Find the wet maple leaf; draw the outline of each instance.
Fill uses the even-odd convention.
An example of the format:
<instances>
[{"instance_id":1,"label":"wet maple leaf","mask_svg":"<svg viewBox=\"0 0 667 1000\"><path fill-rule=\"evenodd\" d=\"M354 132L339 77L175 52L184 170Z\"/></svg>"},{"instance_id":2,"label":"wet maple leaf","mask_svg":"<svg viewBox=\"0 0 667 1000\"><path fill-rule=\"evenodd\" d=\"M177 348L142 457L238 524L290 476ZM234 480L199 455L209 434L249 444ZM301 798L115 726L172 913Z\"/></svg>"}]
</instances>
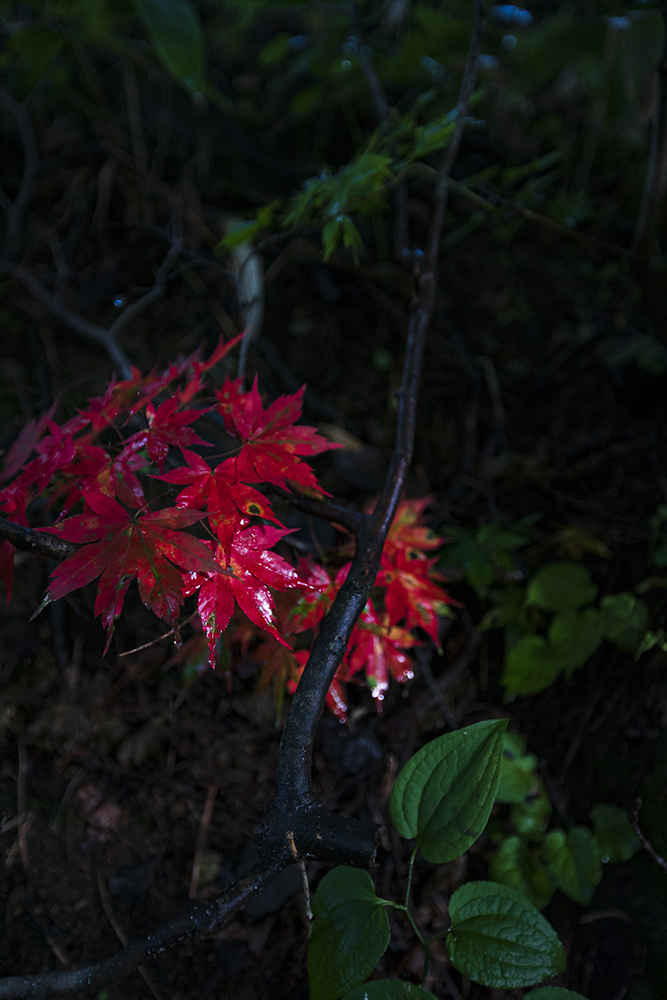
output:
<instances>
[{"instance_id":1,"label":"wet maple leaf","mask_svg":"<svg viewBox=\"0 0 667 1000\"><path fill-rule=\"evenodd\" d=\"M126 446L136 451L145 447L151 460L157 464L161 472L170 446L176 446L182 449L198 445L213 447L210 443L201 438L189 425L202 416L202 410L190 410L178 411L179 401L175 396L163 402L156 411L150 401L146 406L146 415L148 427L129 438Z\"/></svg>"},{"instance_id":2,"label":"wet maple leaf","mask_svg":"<svg viewBox=\"0 0 667 1000\"><path fill-rule=\"evenodd\" d=\"M236 460L238 479L247 482L266 482L287 490L290 483L307 490L323 493L310 466L298 456L315 455L340 446L319 435L315 428L294 423L302 414L302 400L305 386L293 395L280 396L264 411L255 376L251 391L242 392L242 379L227 380L216 394L227 431L243 440L243 446Z\"/></svg>"},{"instance_id":3,"label":"wet maple leaf","mask_svg":"<svg viewBox=\"0 0 667 1000\"><path fill-rule=\"evenodd\" d=\"M205 543L181 530L204 518L203 513L173 508L150 513L130 515L117 501L100 493L89 493L84 495L85 503L84 513L42 530L56 534L69 541L82 544L81 548L62 562L54 571L44 604L60 598L100 576L95 604L95 615L100 616L107 630L106 652L130 582L136 577L142 601L177 632L177 614L183 600L184 579L180 570L218 573L224 571L214 560Z\"/></svg>"},{"instance_id":4,"label":"wet maple leaf","mask_svg":"<svg viewBox=\"0 0 667 1000\"><path fill-rule=\"evenodd\" d=\"M221 545L211 542L204 543L224 567L230 571L230 575L191 573L186 576L185 596L199 590L198 609L204 631L208 639L210 663L214 667L216 642L230 621L236 601L249 620L290 649L276 628L275 606L270 588L281 590L304 585L297 571L285 560L270 548L290 531L263 525L245 527L235 533L227 553Z\"/></svg>"},{"instance_id":5,"label":"wet maple leaf","mask_svg":"<svg viewBox=\"0 0 667 1000\"><path fill-rule=\"evenodd\" d=\"M429 496L421 499L404 500L400 502L386 541L383 554L386 559L390 559L395 552L401 549L412 548L424 551L439 549L444 543L444 539L423 523L424 510L433 502L433 497Z\"/></svg>"},{"instance_id":6,"label":"wet maple leaf","mask_svg":"<svg viewBox=\"0 0 667 1000\"><path fill-rule=\"evenodd\" d=\"M182 449L187 465L155 477L169 483L187 486L176 497L175 506L191 509L207 509L211 524L226 552L235 533L242 526L241 518L257 517L261 517L280 525L272 510L270 502L258 490L237 480L234 460L227 460L213 469L197 453Z\"/></svg>"},{"instance_id":7,"label":"wet maple leaf","mask_svg":"<svg viewBox=\"0 0 667 1000\"><path fill-rule=\"evenodd\" d=\"M421 627L432 639L437 649L441 648L438 636L438 617L447 615L447 604L457 604L440 585L444 578L432 569L437 559L429 559L417 549L398 549L391 560L384 563L377 579L378 584L385 587L385 608L391 624L396 626L403 620L407 628Z\"/></svg>"},{"instance_id":8,"label":"wet maple leaf","mask_svg":"<svg viewBox=\"0 0 667 1000\"><path fill-rule=\"evenodd\" d=\"M53 415L57 405L57 400L42 417L30 419L20 432L8 451L0 477L0 482L10 480L25 464L30 455L36 448Z\"/></svg>"},{"instance_id":9,"label":"wet maple leaf","mask_svg":"<svg viewBox=\"0 0 667 1000\"><path fill-rule=\"evenodd\" d=\"M420 644L409 629L389 625L387 616L379 617L370 600L360 617L351 637L350 648L346 657L349 677L363 670L379 713L382 709L382 702L389 683L390 676L402 684L414 676L413 665L405 650Z\"/></svg>"}]
</instances>

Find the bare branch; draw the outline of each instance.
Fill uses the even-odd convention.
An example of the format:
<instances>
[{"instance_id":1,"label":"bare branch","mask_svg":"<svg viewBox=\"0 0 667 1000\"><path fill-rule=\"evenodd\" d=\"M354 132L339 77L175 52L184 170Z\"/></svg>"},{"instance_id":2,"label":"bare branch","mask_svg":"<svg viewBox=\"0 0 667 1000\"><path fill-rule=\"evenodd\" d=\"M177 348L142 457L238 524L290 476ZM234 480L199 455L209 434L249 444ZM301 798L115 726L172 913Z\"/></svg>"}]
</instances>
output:
<instances>
[{"instance_id":1,"label":"bare branch","mask_svg":"<svg viewBox=\"0 0 667 1000\"><path fill-rule=\"evenodd\" d=\"M125 379L130 377L131 371L130 363L124 351L116 341L115 334L111 330L88 321L67 306L49 291L41 280L24 267L6 258L0 257L0 266L22 282L34 296L47 307L54 316L82 338L99 343L106 351Z\"/></svg>"},{"instance_id":2,"label":"bare branch","mask_svg":"<svg viewBox=\"0 0 667 1000\"><path fill-rule=\"evenodd\" d=\"M54 535L27 528L0 517L0 539L8 541L18 550L33 554L43 559L62 560L77 551L80 546L59 538Z\"/></svg>"}]
</instances>

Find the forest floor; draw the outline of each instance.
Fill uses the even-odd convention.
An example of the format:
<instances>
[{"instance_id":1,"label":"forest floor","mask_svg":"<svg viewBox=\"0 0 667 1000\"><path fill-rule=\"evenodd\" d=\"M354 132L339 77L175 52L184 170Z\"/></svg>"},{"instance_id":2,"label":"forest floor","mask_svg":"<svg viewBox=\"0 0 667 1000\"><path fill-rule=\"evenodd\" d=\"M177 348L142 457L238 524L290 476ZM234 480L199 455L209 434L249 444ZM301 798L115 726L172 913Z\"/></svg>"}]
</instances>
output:
<instances>
[{"instance_id":1,"label":"forest floor","mask_svg":"<svg viewBox=\"0 0 667 1000\"><path fill-rule=\"evenodd\" d=\"M29 621L44 593L48 567L21 554L12 602L3 610L0 643L0 971L4 976L75 967L104 959L191 905L217 894L252 861L256 831L270 797L280 734L271 692L254 693L259 667L248 652L229 689L224 678L208 671L186 679L167 640L126 656L122 653L157 637L162 629L137 600L120 622L108 657L88 599L56 605ZM432 495L431 524L437 532L535 516L530 543L515 556L518 571L531 572L550 559L583 557L602 593L630 590L649 575L650 518L667 499L665 379L604 363L610 338L621 329L646 329L637 281L614 262L525 228L509 244L477 231L445 255L438 306L427 346L410 496ZM413 750L449 727L501 715L528 740L561 823L586 822L589 809L600 800L626 807L643 798L642 824L659 852L667 849L667 680L663 653L647 653L639 662L605 644L569 682L561 678L540 695L503 702L500 633L473 631L486 608L465 583L452 579L447 588L464 606L443 629L444 656L424 649L413 683L391 689L379 717L367 692L353 689L350 721L345 727L326 714L320 724L315 755L317 787L329 810L385 824L380 866L374 875L380 896L401 899L408 857L387 819L393 777ZM320 481L335 495L359 505L379 490L390 456L409 287L403 272L389 264L356 271L343 257L323 266L315 245L303 240L267 252L266 321L251 360L269 397L308 385L304 419L345 429L348 447L319 462ZM205 940L185 941L97 996L114 1000L158 996L176 1000L306 998L306 920L298 873L290 870L237 919ZM546 911L568 953L567 986L594 1000L658 1000L666 983L667 878L644 853L629 862L608 866L590 907L581 908L558 893ZM78 342L19 292L3 350L3 442L8 443L49 392L66 393L71 406L102 390L110 367L96 347ZM123 339L132 361L144 370L230 331L235 307L205 271L170 291ZM414 881L418 920L430 935L447 926L447 898L466 878L484 878L494 846L482 837L464 858L447 865L418 864ZM91 289L89 307L112 309L113 294L148 266L145 233L106 235L106 286ZM438 995L504 999L524 993L475 987L449 967L444 948L434 945L427 987ZM382 967L386 975L419 974L423 957L403 923L392 917L392 942ZM332 550L343 541L332 529L301 523L302 544ZM667 598L659 589L646 596L657 627ZM428 207L416 199L410 209L417 229ZM314 863L308 871L315 884L324 867Z\"/></svg>"}]
</instances>

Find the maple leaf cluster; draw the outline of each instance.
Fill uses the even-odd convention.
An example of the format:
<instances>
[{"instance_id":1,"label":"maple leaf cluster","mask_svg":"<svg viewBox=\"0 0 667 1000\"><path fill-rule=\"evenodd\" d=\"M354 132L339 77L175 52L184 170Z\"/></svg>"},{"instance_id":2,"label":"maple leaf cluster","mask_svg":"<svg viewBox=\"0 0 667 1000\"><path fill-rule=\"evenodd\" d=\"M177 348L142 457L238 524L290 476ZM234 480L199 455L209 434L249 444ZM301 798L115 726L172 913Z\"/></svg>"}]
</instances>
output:
<instances>
[{"instance_id":1,"label":"maple leaf cluster","mask_svg":"<svg viewBox=\"0 0 667 1000\"><path fill-rule=\"evenodd\" d=\"M309 644L349 570L349 561L331 576L324 567L308 559L294 565L273 549L290 532L274 514L266 487L318 496L324 493L307 458L337 447L308 426L299 424L304 389L278 398L265 409L255 380L247 392L241 378L227 379L215 393L216 405L204 408L191 405L207 385L204 377L238 342L240 337L219 345L205 363L197 352L170 365L165 372L144 376L134 368L129 379L116 381L63 424L53 421L56 406L24 427L8 453L0 479L0 509L4 518L27 527L29 514L39 506L53 523L37 528L80 546L53 571L43 606L97 580L95 612L107 630L106 653L131 582L136 579L141 601L170 626L179 644L179 613L186 597L196 595L198 621L186 655L216 667L223 637L227 654L234 643L247 655L250 643L260 637L250 656L262 665L258 687L272 682L279 706L286 690L294 691L308 656ZM420 627L438 645L437 621L449 599L427 553L438 548L443 541L422 524L427 499L402 502L383 553L377 597L367 603L328 695L328 707L344 721L347 713L346 683L364 675L379 708L391 677L402 683L414 675L407 651L420 642L413 629ZM191 426L214 408L236 446L224 460L210 463L194 450L213 447ZM150 480L164 482L176 496L171 507L155 509L144 493ZM10 599L15 551L10 542L0 541L0 574ZM201 538L185 530L199 524Z\"/></svg>"}]
</instances>

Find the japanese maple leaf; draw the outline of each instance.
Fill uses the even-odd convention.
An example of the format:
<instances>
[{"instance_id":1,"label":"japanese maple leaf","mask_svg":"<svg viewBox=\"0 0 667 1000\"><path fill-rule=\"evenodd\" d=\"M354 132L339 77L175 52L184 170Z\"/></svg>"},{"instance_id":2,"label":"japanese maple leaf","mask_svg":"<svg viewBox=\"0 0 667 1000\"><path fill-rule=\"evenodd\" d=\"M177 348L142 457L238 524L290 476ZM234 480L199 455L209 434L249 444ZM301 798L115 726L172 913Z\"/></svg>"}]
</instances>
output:
<instances>
[{"instance_id":1,"label":"japanese maple leaf","mask_svg":"<svg viewBox=\"0 0 667 1000\"><path fill-rule=\"evenodd\" d=\"M313 455L341 446L328 441L313 428L303 425L295 426L295 422L301 415L304 386L297 393L280 397L264 411L255 378L250 392L242 392L242 380L226 381L216 394L219 404L218 408L223 417L227 430L242 440L243 446L236 460L238 479L247 482L266 482L288 490L288 481L306 490L323 492L311 467L298 456Z\"/></svg>"},{"instance_id":2,"label":"japanese maple leaf","mask_svg":"<svg viewBox=\"0 0 667 1000\"><path fill-rule=\"evenodd\" d=\"M423 523L424 510L432 503L434 498L430 496L420 499L404 500L400 502L386 541L383 553L384 559L390 559L395 552L400 549L412 548L424 551L439 549L443 544L444 540Z\"/></svg>"},{"instance_id":3,"label":"japanese maple leaf","mask_svg":"<svg viewBox=\"0 0 667 1000\"><path fill-rule=\"evenodd\" d=\"M206 509L209 514L209 520L226 552L234 535L241 526L241 518L262 517L280 525L271 508L269 501L256 489L237 480L235 461L227 460L213 469L197 454L187 449L182 449L187 465L155 477L170 483L187 486L176 497L175 506L191 509Z\"/></svg>"},{"instance_id":4,"label":"japanese maple leaf","mask_svg":"<svg viewBox=\"0 0 667 1000\"><path fill-rule=\"evenodd\" d=\"M385 606L391 626L404 620L406 628L421 627L431 637L436 647L440 649L438 634L438 617L447 614L446 605L456 603L439 584L443 577L433 571L432 567L437 560L428 558L416 549L399 549L395 554L392 561L384 563L377 579L378 584L385 587Z\"/></svg>"},{"instance_id":5,"label":"japanese maple leaf","mask_svg":"<svg viewBox=\"0 0 667 1000\"><path fill-rule=\"evenodd\" d=\"M28 458L39 442L52 417L57 405L56 400L47 412L40 417L29 420L22 429L8 451L2 472L0 474L0 481L5 481L10 479L25 465Z\"/></svg>"},{"instance_id":6,"label":"japanese maple leaf","mask_svg":"<svg viewBox=\"0 0 667 1000\"><path fill-rule=\"evenodd\" d=\"M183 600L184 578L178 567L188 572L225 573L215 561L205 543L181 530L204 518L202 513L173 508L150 513L130 515L117 501L101 493L86 493L84 513L42 530L56 534L70 542L83 543L81 548L62 562L54 571L44 604L60 598L100 576L95 604L95 615L100 616L107 630L106 652L130 582L136 577L142 602L178 632L177 614Z\"/></svg>"},{"instance_id":7,"label":"japanese maple leaf","mask_svg":"<svg viewBox=\"0 0 667 1000\"><path fill-rule=\"evenodd\" d=\"M75 440L75 456L73 461L63 466L60 471L65 478L64 483L55 489L52 499L62 493L66 494L61 514L65 516L84 494L100 492L112 498L116 497L127 506L138 508L146 503L141 483L135 473L146 465L145 457L131 449L124 449L115 459L104 448L91 444L91 434Z\"/></svg>"},{"instance_id":8,"label":"japanese maple leaf","mask_svg":"<svg viewBox=\"0 0 667 1000\"><path fill-rule=\"evenodd\" d=\"M204 543L224 567L230 571L230 575L196 572L188 574L186 579L185 596L199 589L198 609L204 631L208 638L211 667L215 662L215 645L221 633L228 625L232 615L235 601L251 622L274 637L284 646L289 647L276 628L275 607L270 588L282 590L292 587L303 587L303 582L296 570L280 556L269 549L290 531L262 525L248 527L236 532L232 540L228 555L222 546L212 542Z\"/></svg>"},{"instance_id":9,"label":"japanese maple leaf","mask_svg":"<svg viewBox=\"0 0 667 1000\"><path fill-rule=\"evenodd\" d=\"M286 625L290 632L297 634L310 629L316 629L324 616L328 612L339 589L340 585L332 580L324 567L309 558L300 560L297 567L303 581L306 586L295 605L288 614Z\"/></svg>"},{"instance_id":10,"label":"japanese maple leaf","mask_svg":"<svg viewBox=\"0 0 667 1000\"><path fill-rule=\"evenodd\" d=\"M147 429L138 432L128 439L127 446L136 451L145 447L152 461L156 463L162 472L170 444L182 448L197 445L212 447L210 443L205 441L188 425L201 418L202 410L185 410L178 413L179 401L175 396L160 405L156 411L150 402L146 404Z\"/></svg>"},{"instance_id":11,"label":"japanese maple leaf","mask_svg":"<svg viewBox=\"0 0 667 1000\"><path fill-rule=\"evenodd\" d=\"M0 507L14 515L12 519L17 521L17 515L24 517L26 505L34 495L41 493L60 469L72 461L75 454L75 446L70 433L63 433L62 428L50 420L47 424L51 433L33 446L39 455L27 464L19 475L7 486L0 490Z\"/></svg>"},{"instance_id":12,"label":"japanese maple leaf","mask_svg":"<svg viewBox=\"0 0 667 1000\"><path fill-rule=\"evenodd\" d=\"M346 659L348 667L348 677L363 670L372 695L376 699L377 711L381 713L381 705L391 676L401 684L414 676L413 665L405 650L420 644L408 628L389 627L387 615L384 621L380 619L370 599L352 634L350 646Z\"/></svg>"}]
</instances>

